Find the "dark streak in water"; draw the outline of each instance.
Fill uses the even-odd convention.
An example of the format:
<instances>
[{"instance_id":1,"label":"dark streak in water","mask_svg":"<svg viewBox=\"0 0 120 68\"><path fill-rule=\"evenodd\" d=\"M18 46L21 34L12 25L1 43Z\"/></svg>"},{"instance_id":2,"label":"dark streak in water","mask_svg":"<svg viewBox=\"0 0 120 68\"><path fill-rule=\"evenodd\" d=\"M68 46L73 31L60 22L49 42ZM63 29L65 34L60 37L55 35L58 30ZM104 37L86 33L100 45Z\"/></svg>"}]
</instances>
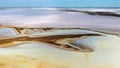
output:
<instances>
[{"instance_id":1,"label":"dark streak in water","mask_svg":"<svg viewBox=\"0 0 120 68\"><path fill-rule=\"evenodd\" d=\"M75 12L81 12L86 13L92 15L98 15L105 16L109 16L120 17L120 14L118 14L114 12L106 12L98 11L100 12L94 11L95 12L90 11L86 11L74 10L62 10L62 11Z\"/></svg>"},{"instance_id":2,"label":"dark streak in water","mask_svg":"<svg viewBox=\"0 0 120 68\"><path fill-rule=\"evenodd\" d=\"M70 44L74 45L80 48L81 48L81 52L83 49L84 53L85 51L88 52L93 52L94 50L88 46L78 43L74 42L70 42Z\"/></svg>"}]
</instances>

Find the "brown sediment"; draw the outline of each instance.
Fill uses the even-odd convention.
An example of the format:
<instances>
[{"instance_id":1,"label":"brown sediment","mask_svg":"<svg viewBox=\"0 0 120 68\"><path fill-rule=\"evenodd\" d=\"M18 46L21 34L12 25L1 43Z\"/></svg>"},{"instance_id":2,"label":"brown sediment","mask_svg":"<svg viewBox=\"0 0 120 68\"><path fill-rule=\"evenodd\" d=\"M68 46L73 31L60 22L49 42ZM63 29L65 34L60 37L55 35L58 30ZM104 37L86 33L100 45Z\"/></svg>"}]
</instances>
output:
<instances>
[{"instance_id":1,"label":"brown sediment","mask_svg":"<svg viewBox=\"0 0 120 68\"><path fill-rule=\"evenodd\" d=\"M98 28L98 30L95 28L76 28L78 27L74 28L61 28L63 27L59 28L57 28L51 27L53 28L49 27L41 28L37 27L39 28L31 27L21 27L8 25L0 25L0 28L11 28L15 29L15 32L20 35L21 33L22 35L22 30L27 29L31 29L32 30L37 29L41 29L45 31L48 31L53 29L57 29L68 30L75 29L88 30L97 32L105 34L109 34L119 36L119 33L112 32L106 31L107 32L100 30L102 28ZM82 12L82 11L81 10L81 12Z\"/></svg>"},{"instance_id":2,"label":"brown sediment","mask_svg":"<svg viewBox=\"0 0 120 68\"><path fill-rule=\"evenodd\" d=\"M12 42L18 41L19 42L29 41L32 42L41 42L45 43L52 44L57 47L60 48L68 50L70 50L75 51L73 50L78 51L82 50L83 52L84 48L87 52L86 48L87 49L89 49L88 51L90 51L90 49L88 47L81 47L83 48L75 46L74 47L74 43L73 46L69 45L70 44L57 43L56 41L62 40L70 38L74 38L72 39L77 38L79 38L85 36L102 36L99 34L77 34L73 35L56 35L52 36L38 37L30 37L28 36L20 37L5 39L1 39L0 42L0 47L7 47L3 45L7 44L7 46L12 46L9 44L14 44ZM91 51L93 51L92 49ZM4 46L1 46L2 45Z\"/></svg>"},{"instance_id":3,"label":"brown sediment","mask_svg":"<svg viewBox=\"0 0 120 68\"><path fill-rule=\"evenodd\" d=\"M16 29L15 30L18 34L22 34L22 32L20 32L24 29L22 28L14 28L12 29Z\"/></svg>"},{"instance_id":4,"label":"brown sediment","mask_svg":"<svg viewBox=\"0 0 120 68\"><path fill-rule=\"evenodd\" d=\"M17 28L15 27L13 28L18 35L23 34L24 34L23 31L25 29L29 29L27 28ZM54 29L52 28L39 28L45 31L48 31ZM38 28L28 28L31 30L35 31L35 29L40 29Z\"/></svg>"},{"instance_id":5,"label":"brown sediment","mask_svg":"<svg viewBox=\"0 0 120 68\"><path fill-rule=\"evenodd\" d=\"M90 30L90 31L95 31L95 32L103 33L103 34L111 34L111 35L116 35L117 36L119 35L119 33L115 33L115 32L109 32L109 30L105 32L105 31L102 31L102 29L101 28L98 28L98 30L95 28L88 29L88 28L48 28L48 27L47 28L23 28L21 27L21 28L18 28L18 27L11 27L16 30L15 30L18 34L22 34L22 30L24 30L24 29L31 29L31 30L34 30L34 29L41 29L45 31L48 31L53 29L71 30L72 29ZM105 30L104 28L103 30ZM100 29L101 29L101 30ZM17 31L18 31L18 32Z\"/></svg>"},{"instance_id":6,"label":"brown sediment","mask_svg":"<svg viewBox=\"0 0 120 68\"><path fill-rule=\"evenodd\" d=\"M43 28L44 31L48 31L54 28Z\"/></svg>"}]
</instances>

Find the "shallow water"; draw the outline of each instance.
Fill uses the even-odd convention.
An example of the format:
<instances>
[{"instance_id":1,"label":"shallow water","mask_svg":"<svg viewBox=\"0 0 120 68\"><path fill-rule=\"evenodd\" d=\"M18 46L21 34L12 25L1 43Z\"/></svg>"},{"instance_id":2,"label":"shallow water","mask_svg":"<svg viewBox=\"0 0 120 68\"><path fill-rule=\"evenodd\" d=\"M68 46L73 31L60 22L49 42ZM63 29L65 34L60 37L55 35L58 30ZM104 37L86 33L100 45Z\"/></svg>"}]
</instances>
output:
<instances>
[{"instance_id":1,"label":"shallow water","mask_svg":"<svg viewBox=\"0 0 120 68\"><path fill-rule=\"evenodd\" d=\"M15 32L16 31L12 28L8 28L9 29L8 31L12 32L10 37L10 34L6 36L4 34L4 38L0 38L2 42L3 39L7 40L7 39L24 36L37 37L41 37L38 39L41 39L43 37L55 36L58 38L55 39L60 39L56 36L58 35L65 35L69 36L60 41L58 40L57 43L64 44L68 44L68 41L72 40L76 40L77 47L81 48L82 46L82 51L81 49L78 51L66 49L59 47L53 46L53 44L45 42L39 41L41 42L30 42L24 43L25 39L24 41L16 40L9 44L6 42L7 44L3 44L1 43L0 46L2 46L8 45L8 46L3 48L1 47L0 50L0 67L3 68L14 68L12 67L19 68L58 68L81 68L79 67L86 68L90 68L88 67L95 68L118 68L120 67L119 62L120 52L119 54L120 46L120 37L117 35L96 31L92 30L79 29L71 28L73 29L68 28L70 29L56 28L48 29L48 30L41 28L41 30L35 29L23 29L19 34ZM71 34L73 35L77 35L94 34L100 34L100 36L88 36L86 35L86 36L71 38ZM84 50L91 48L92 48L93 51L87 51L87 52ZM16 43L21 43L19 42L23 42L22 44L10 45ZM17 34L13 36L12 33L15 34L15 33ZM1 30L1 32L5 33L6 34L5 32ZM25 30L23 33L21 32L24 30ZM86 47L87 45L87 48L83 48ZM2 28L5 29L7 29L6 28ZM63 36L59 37L61 38ZM29 38L28 41L30 41ZM42 32L40 31L43 30ZM50 39L49 37L48 40ZM72 45L75 46L76 46L76 45ZM36 31L37 30L39 31Z\"/></svg>"},{"instance_id":2,"label":"shallow water","mask_svg":"<svg viewBox=\"0 0 120 68\"><path fill-rule=\"evenodd\" d=\"M118 9L99 9L99 11L96 9L77 9L78 12L64 11L63 8L58 9L54 8L12 8L14 9L8 8L10 9L1 9L0 12L0 42L0 68L120 68L120 58L119 60L120 55L119 50L120 52L120 28L119 26L120 22L119 17L114 16L110 16L92 15L85 13L86 11L93 12L100 12L98 11L107 12L111 12L118 13ZM72 9L72 10L76 10L76 9ZM85 12L82 11L84 10Z\"/></svg>"},{"instance_id":3,"label":"shallow water","mask_svg":"<svg viewBox=\"0 0 120 68\"><path fill-rule=\"evenodd\" d=\"M107 31L112 32L119 33L120 31L120 26L119 28L120 22L119 17L113 16L97 15L91 15L87 13L85 13L86 11L93 12L113 12L111 13L119 15L119 11L120 9L118 8L114 9L110 8L112 9L95 9L93 8L89 9L91 8L81 9L77 8L77 9L72 8L67 9L63 8L10 8L6 9L1 9L0 12L0 25L7 25L21 27L25 27L26 29L26 27L30 28L28 27L35 28L41 28L50 27L61 28L62 25L62 28L81 28L94 29ZM74 10L79 12L62 11L63 10ZM83 11L85 12L80 12L81 11Z\"/></svg>"}]
</instances>

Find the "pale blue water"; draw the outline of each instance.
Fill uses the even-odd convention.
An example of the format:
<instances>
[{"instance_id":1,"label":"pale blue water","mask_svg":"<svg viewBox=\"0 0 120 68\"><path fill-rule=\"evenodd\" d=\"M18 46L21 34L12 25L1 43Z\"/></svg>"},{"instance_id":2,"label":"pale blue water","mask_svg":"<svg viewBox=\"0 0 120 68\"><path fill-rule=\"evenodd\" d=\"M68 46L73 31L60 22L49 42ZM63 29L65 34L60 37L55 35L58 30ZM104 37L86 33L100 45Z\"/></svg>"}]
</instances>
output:
<instances>
[{"instance_id":1,"label":"pale blue water","mask_svg":"<svg viewBox=\"0 0 120 68\"><path fill-rule=\"evenodd\" d=\"M0 7L120 7L120 0L0 0Z\"/></svg>"}]
</instances>

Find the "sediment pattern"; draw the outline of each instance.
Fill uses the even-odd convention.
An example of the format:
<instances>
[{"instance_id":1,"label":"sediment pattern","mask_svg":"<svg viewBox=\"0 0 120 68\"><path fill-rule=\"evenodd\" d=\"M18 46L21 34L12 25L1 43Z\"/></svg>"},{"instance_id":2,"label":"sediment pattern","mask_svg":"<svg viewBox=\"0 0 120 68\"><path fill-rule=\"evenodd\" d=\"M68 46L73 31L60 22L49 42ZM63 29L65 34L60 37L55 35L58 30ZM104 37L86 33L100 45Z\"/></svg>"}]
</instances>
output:
<instances>
[{"instance_id":1,"label":"sediment pattern","mask_svg":"<svg viewBox=\"0 0 120 68\"><path fill-rule=\"evenodd\" d=\"M93 49L87 46L80 44L79 44L75 42L77 38L78 39L83 37L96 36L103 36L101 34L89 33L87 34L70 34L66 35L68 34L64 35L49 35L51 36L47 35L49 36L44 36L42 37L38 35L39 36L32 36L32 37L28 35L27 36L13 37L15 38L1 39L0 42L0 47L8 47L17 45L26 43L27 41L27 43L30 42L35 42L40 43L38 42L43 43L50 44L50 45L61 49L73 51L86 52L90 52L95 51ZM16 31L20 34L21 34L21 30L22 30L24 29L19 29L15 28ZM46 31L48 30L52 30L50 29L42 29ZM63 41L65 42L60 42Z\"/></svg>"}]
</instances>

